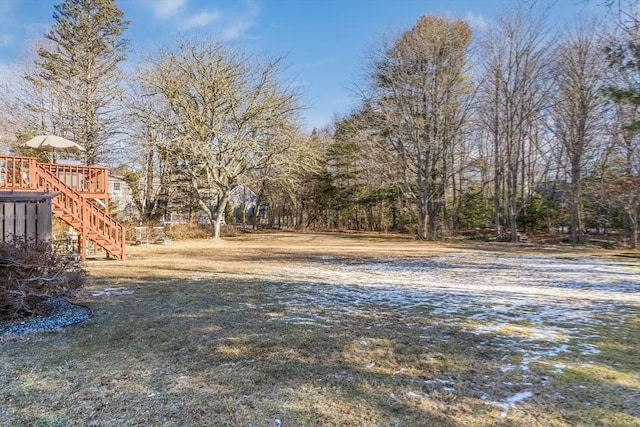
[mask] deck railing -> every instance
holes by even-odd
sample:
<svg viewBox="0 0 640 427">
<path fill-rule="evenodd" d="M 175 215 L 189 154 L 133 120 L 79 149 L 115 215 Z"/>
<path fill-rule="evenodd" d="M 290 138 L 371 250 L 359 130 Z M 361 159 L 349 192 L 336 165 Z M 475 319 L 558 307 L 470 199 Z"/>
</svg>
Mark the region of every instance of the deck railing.
<svg viewBox="0 0 640 427">
<path fill-rule="evenodd" d="M 87 240 L 91 240 L 117 258 L 125 259 L 125 250 L 126 232 L 125 227 L 109 216 L 107 211 L 99 206 L 93 199 L 103 199 L 108 206 L 108 169 L 100 167 L 39 163 L 35 158 L 0 155 L 0 190 L 59 192 L 58 196 L 53 199 L 53 214 L 79 232 L 82 239 L 82 248 Z M 81 250 L 81 258 L 85 259 L 85 251 Z"/>
<path fill-rule="evenodd" d="M 40 164 L 42 168 L 54 175 L 63 182 L 80 193 L 88 197 L 103 198 L 108 192 L 108 170 L 102 167 L 70 165 L 43 163 L 45 164 Z"/>
<path fill-rule="evenodd" d="M 0 156 L 0 189 L 23 190 L 37 190 L 36 183 L 36 170 L 37 160 L 33 158 L 16 156 Z"/>
<path fill-rule="evenodd" d="M 37 165 L 53 175 L 70 187 L 87 197 L 102 199 L 108 199 L 108 169 L 103 167 L 44 163 L 39 163 L 35 158 L 16 156 L 0 155 L 0 189 L 29 190 L 37 190 L 36 181 Z"/>
</svg>

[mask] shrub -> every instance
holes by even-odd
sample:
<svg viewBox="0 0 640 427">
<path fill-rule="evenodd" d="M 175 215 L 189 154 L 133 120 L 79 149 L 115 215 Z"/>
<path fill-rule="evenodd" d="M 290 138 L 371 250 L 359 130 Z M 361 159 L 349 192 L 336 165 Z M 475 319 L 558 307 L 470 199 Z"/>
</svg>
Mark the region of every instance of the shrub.
<svg viewBox="0 0 640 427">
<path fill-rule="evenodd" d="M 203 224 L 205 225 L 185 223 L 187 224 L 180 224 L 168 226 L 165 227 L 165 234 L 169 239 L 174 240 L 207 239 L 212 237 L 212 227 L 208 224 Z M 237 235 L 236 229 L 232 226 L 226 226 L 221 227 L 221 237 L 233 237 Z"/>
<path fill-rule="evenodd" d="M 11 243 L 0 243 L 0 320 L 9 320 L 39 313 L 42 308 L 41 303 L 52 297 L 66 297 L 85 284 L 86 275 L 81 266 L 79 260 L 54 253 L 49 243 L 28 241 L 23 239 L 16 239 Z"/>
<path fill-rule="evenodd" d="M 464 234 L 466 240 L 477 241 L 486 242 L 491 241 L 495 239 L 495 235 L 493 233 L 489 233 L 476 232 L 474 233 Z"/>
<path fill-rule="evenodd" d="M 184 224 L 178 224 L 165 227 L 165 233 L 171 240 L 182 240 L 197 239 L 210 238 L 212 234 L 211 227 L 207 225 L 202 225 L 188 223 Z"/>
<path fill-rule="evenodd" d="M 459 224 L 461 229 L 490 228 L 493 226 L 493 207 L 492 200 L 486 197 L 479 191 L 473 189 L 463 194 L 461 207 L 459 213 Z"/>
</svg>

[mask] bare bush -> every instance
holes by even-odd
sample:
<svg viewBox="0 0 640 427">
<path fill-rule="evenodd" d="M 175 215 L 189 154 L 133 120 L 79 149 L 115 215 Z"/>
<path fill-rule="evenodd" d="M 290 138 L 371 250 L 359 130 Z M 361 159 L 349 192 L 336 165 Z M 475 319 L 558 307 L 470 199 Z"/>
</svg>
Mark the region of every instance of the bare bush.
<svg viewBox="0 0 640 427">
<path fill-rule="evenodd" d="M 43 309 L 41 303 L 52 297 L 64 297 L 70 295 L 85 283 L 86 275 L 78 260 L 60 255 L 53 252 L 51 246 L 45 242 L 35 242 L 17 238 L 13 243 L 0 243 L 0 321 L 23 317 L 39 313 Z"/>
<path fill-rule="evenodd" d="M 211 231 L 210 227 L 197 224 L 192 224 L 189 223 L 185 224 L 178 224 L 165 227 L 165 234 L 169 239 L 174 240 L 205 239 L 211 237 Z M 231 227 L 221 227 L 221 236 L 226 237 L 230 237 L 236 235 L 235 229 Z"/>
</svg>

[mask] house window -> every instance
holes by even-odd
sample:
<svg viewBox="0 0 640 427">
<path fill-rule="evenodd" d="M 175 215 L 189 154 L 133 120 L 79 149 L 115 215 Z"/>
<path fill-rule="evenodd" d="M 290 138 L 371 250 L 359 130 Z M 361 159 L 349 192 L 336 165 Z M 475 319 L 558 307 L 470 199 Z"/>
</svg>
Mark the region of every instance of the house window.
<svg viewBox="0 0 640 427">
<path fill-rule="evenodd" d="M 113 185 L 113 189 L 115 192 L 119 192 L 120 190 L 120 182 L 114 182 Z"/>
</svg>

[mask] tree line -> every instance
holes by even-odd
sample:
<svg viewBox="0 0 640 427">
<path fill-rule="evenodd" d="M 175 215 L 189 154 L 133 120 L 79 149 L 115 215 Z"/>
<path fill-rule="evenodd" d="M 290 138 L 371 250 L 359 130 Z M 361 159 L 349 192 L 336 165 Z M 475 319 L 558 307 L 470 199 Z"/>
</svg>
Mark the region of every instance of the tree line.
<svg viewBox="0 0 640 427">
<path fill-rule="evenodd" d="M 19 143 L 38 133 L 55 133 L 85 144 L 84 162 L 120 165 L 118 171 L 131 186 L 141 220 L 159 220 L 168 209 L 205 213 L 217 238 L 232 189 L 245 184 L 257 194 L 257 204 L 268 210 L 270 225 L 318 229 L 345 229 L 413 232 L 420 239 L 441 239 L 471 230 L 514 242 L 524 233 L 566 231 L 573 242 L 581 241 L 587 232 L 623 232 L 631 245 L 638 246 L 638 215 L 640 208 L 640 81 L 639 12 L 634 2 L 618 2 L 608 6 L 617 26 L 583 18 L 564 30 L 552 29 L 545 3 L 530 2 L 510 9 L 482 28 L 473 28 L 465 20 L 446 16 L 422 15 L 410 29 L 384 37 L 375 43 L 362 70 L 365 78 L 358 88 L 357 107 L 324 128 L 305 133 L 300 127 L 300 94 L 284 80 L 282 57 L 262 58 L 214 38 L 181 39 L 146 56 L 132 72 L 124 73 L 121 66 L 130 46 L 124 35 L 129 24 L 113 0 L 66 0 L 55 7 L 54 24 L 37 47 L 34 61 L 19 69 L 2 93 L 2 134 L 14 136 L 14 151 L 24 153 Z M 254 209 L 253 223 L 257 225 L 259 209 Z"/>
</svg>

